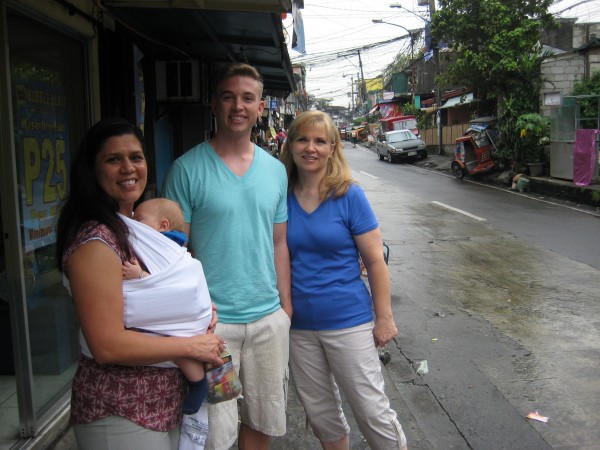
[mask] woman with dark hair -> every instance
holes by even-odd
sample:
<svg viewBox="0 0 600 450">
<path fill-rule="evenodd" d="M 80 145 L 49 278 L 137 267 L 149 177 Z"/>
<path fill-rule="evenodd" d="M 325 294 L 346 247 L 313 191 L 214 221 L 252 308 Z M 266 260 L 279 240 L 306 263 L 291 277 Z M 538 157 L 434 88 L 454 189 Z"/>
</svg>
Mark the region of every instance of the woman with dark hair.
<svg viewBox="0 0 600 450">
<path fill-rule="evenodd" d="M 290 334 L 290 369 L 298 395 L 314 433 L 325 450 L 347 450 L 349 446 L 349 428 L 343 412 L 338 386 L 344 391 L 361 432 L 371 449 L 406 449 L 406 438 L 384 391 L 383 376 L 377 350 L 398 334 L 391 308 L 389 273 L 383 255 L 381 235 L 376 217 L 362 189 L 353 182 L 337 128 L 329 116 L 319 110 L 301 113 L 291 124 L 281 157 L 287 171 L 289 181 L 287 238 L 292 272 L 292 299 L 293 313 Z M 362 281 L 359 255 L 367 268 L 370 292 Z"/>
<path fill-rule="evenodd" d="M 185 387 L 184 380 L 179 368 L 159 367 L 159 363 L 180 358 L 190 358 L 198 361 L 221 364 L 220 353 L 223 349 L 223 341 L 213 333 L 189 337 L 170 337 L 145 334 L 125 327 L 126 306 L 124 302 L 122 264 L 137 258 L 127 222 L 132 216 L 134 205 L 144 192 L 147 179 L 147 169 L 142 131 L 125 120 L 115 118 L 100 121 L 90 129 L 72 165 L 70 191 L 60 214 L 57 230 L 58 268 L 63 272 L 65 285 L 72 295 L 81 326 L 80 340 L 82 351 L 72 387 L 71 420 L 80 448 L 93 450 L 115 448 L 164 450 L 177 448 Z M 216 319 L 210 324 L 213 329 Z"/>
</svg>

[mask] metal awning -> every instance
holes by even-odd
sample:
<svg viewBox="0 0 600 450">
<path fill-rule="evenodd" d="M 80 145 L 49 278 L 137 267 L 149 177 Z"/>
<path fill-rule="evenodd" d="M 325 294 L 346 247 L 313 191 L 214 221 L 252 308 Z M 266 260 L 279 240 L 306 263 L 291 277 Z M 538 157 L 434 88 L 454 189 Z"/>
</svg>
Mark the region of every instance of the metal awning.
<svg viewBox="0 0 600 450">
<path fill-rule="evenodd" d="M 432 107 L 420 108 L 421 111 L 425 113 L 425 115 L 429 115 L 434 113 L 437 112 L 438 108 L 434 106 Z"/>
<path fill-rule="evenodd" d="M 242 1 L 238 0 L 143 0 L 139 1 L 123 0 L 105 0 L 106 8 L 118 23 L 154 44 L 160 43 L 164 45 L 155 45 L 155 52 L 153 56 L 157 59 L 177 59 L 188 58 L 215 65 L 220 65 L 232 62 L 245 62 L 257 68 L 263 77 L 266 94 L 284 98 L 296 88 L 289 56 L 283 32 L 281 13 L 285 12 L 288 5 L 291 11 L 291 1 L 269 0 Z"/>
<path fill-rule="evenodd" d="M 475 101 L 473 94 L 474 93 L 469 93 L 464 96 L 458 96 L 450 98 L 439 108 L 441 109 L 462 106 L 471 102 Z"/>
<path fill-rule="evenodd" d="M 379 107 L 379 104 L 375 105 L 368 113 L 368 115 L 371 115 L 377 111 L 378 111 Z"/>
<path fill-rule="evenodd" d="M 395 121 L 401 118 L 405 119 L 410 118 L 417 118 L 413 115 L 394 115 L 381 119 L 381 122 L 385 123 Z"/>
</svg>

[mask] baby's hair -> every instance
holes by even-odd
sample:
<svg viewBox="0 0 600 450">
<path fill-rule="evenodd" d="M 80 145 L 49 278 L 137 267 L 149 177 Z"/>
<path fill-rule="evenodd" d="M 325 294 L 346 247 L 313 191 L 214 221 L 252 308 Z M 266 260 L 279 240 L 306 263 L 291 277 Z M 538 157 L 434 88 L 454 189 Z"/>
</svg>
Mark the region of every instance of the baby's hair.
<svg viewBox="0 0 600 450">
<path fill-rule="evenodd" d="M 157 214 L 161 218 L 166 218 L 169 222 L 169 229 L 183 232 L 184 222 L 183 212 L 179 204 L 175 201 L 164 198 L 156 198 L 147 200 L 142 203 L 145 207 L 149 207 L 153 213 Z"/>
</svg>

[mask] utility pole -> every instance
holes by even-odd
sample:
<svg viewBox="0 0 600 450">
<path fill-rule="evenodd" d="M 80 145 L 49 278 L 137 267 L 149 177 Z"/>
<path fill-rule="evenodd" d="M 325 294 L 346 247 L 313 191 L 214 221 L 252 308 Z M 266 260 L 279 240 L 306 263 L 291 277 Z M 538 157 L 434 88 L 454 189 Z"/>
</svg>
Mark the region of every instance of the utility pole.
<svg viewBox="0 0 600 450">
<path fill-rule="evenodd" d="M 366 82 L 364 78 L 364 75 L 362 62 L 360 50 L 358 50 L 358 54 L 360 71 L 361 79 L 360 86 L 359 90 L 360 94 L 361 103 L 365 101 L 366 101 L 367 97 L 366 86 Z"/>
<path fill-rule="evenodd" d="M 361 94 L 360 89 L 359 83 L 360 85 L 360 76 L 359 72 L 357 72 L 356 77 L 351 79 L 353 79 L 353 92 L 355 96 L 354 99 L 354 107 L 358 107 L 360 103 L 360 98 Z"/>
<path fill-rule="evenodd" d="M 354 85 L 353 76 L 351 76 L 351 97 L 352 111 L 354 111 L 354 96 L 355 94 L 354 89 Z"/>
<path fill-rule="evenodd" d="M 433 56 L 435 68 L 434 73 L 435 93 L 437 109 L 436 115 L 437 117 L 437 126 L 438 148 L 438 154 L 443 156 L 443 149 L 442 138 L 443 134 L 442 129 L 442 112 L 440 108 L 441 106 L 441 93 L 437 79 L 437 78 L 440 73 L 440 63 L 438 43 L 432 41 L 433 47 Z M 429 0 L 430 23 L 435 11 L 435 0 Z"/>
</svg>

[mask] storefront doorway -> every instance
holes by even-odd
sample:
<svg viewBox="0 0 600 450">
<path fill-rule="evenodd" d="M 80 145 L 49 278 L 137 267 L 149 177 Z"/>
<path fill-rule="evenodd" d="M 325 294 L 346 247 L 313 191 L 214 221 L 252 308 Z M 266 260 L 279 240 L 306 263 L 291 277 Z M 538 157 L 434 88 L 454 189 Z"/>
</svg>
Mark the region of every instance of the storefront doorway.
<svg viewBox="0 0 600 450">
<path fill-rule="evenodd" d="M 9 66 L 0 63 L 1 79 L 9 81 L 0 86 L 0 97 L 11 101 L 2 107 L 1 164 L 4 185 L 1 194 L 2 233 L 0 249 L 0 327 L 1 331 L 0 402 L 0 447 L 34 436 L 68 401 L 71 381 L 79 352 L 77 319 L 73 305 L 62 284 L 62 276 L 56 268 L 55 241 L 55 225 L 60 205 L 68 190 L 70 161 L 86 129 L 87 119 L 86 56 L 84 43 L 58 29 L 37 21 L 16 9 L 0 8 L 1 21 L 6 27 L 7 33 L 0 35 L 0 45 L 8 51 Z"/>
</svg>

